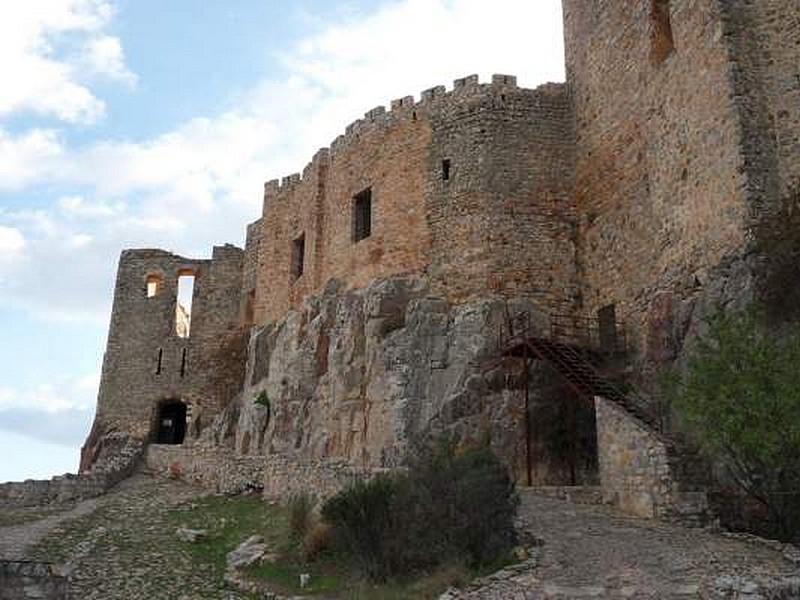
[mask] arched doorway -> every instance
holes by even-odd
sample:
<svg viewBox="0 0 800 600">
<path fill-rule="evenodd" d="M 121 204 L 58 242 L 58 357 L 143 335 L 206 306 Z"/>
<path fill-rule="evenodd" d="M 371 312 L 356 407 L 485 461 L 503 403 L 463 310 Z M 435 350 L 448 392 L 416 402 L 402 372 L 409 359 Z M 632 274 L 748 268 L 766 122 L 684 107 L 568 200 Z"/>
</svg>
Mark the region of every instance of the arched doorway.
<svg viewBox="0 0 800 600">
<path fill-rule="evenodd" d="M 155 432 L 155 442 L 161 444 L 182 444 L 185 437 L 187 421 L 187 405 L 178 400 L 171 400 L 158 405 L 158 409 Z"/>
</svg>

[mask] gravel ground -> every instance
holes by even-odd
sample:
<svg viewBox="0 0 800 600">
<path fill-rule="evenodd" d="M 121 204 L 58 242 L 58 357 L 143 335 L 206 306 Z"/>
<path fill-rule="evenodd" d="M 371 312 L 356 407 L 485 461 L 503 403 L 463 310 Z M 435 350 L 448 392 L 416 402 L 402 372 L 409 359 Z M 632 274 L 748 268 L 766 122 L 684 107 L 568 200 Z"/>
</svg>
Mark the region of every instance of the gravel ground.
<svg viewBox="0 0 800 600">
<path fill-rule="evenodd" d="M 520 514 L 521 528 L 538 536 L 544 543 L 532 551 L 531 559 L 522 565 L 501 572 L 475 583 L 469 591 L 450 596 L 472 600 L 511 599 L 528 600 L 550 598 L 651 598 L 655 599 L 704 598 L 800 598 L 800 569 L 793 555 L 784 556 L 784 548 L 745 541 L 704 530 L 686 528 L 623 516 L 604 506 L 580 505 L 537 496 L 523 490 Z"/>
</svg>

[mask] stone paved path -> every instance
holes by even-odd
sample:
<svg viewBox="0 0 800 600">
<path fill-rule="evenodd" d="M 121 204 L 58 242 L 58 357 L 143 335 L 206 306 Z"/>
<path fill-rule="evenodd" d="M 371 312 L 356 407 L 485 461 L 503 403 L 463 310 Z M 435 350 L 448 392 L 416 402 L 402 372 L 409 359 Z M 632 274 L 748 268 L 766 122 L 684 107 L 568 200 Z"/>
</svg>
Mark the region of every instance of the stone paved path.
<svg viewBox="0 0 800 600">
<path fill-rule="evenodd" d="M 103 497 L 83 502 L 70 511 L 35 522 L 0 529 L 0 556 L 6 558 L 5 553 L 65 565 L 71 574 L 71 590 L 73 597 L 85 600 L 192 600 L 211 599 L 238 600 L 244 597 L 235 592 L 221 589 L 217 574 L 195 569 L 185 548 L 175 537 L 176 524 L 168 519 L 170 509 L 206 494 L 203 490 L 174 481 L 138 475 L 121 483 Z"/>
<path fill-rule="evenodd" d="M 79 503 L 73 508 L 45 516 L 40 519 L 31 519 L 30 514 L 32 510 L 27 511 L 26 517 L 31 521 L 16 525 L 11 525 L 0 527 L 0 559 L 19 560 L 25 558 L 29 550 L 62 524 L 70 520 L 79 518 L 93 512 L 105 498 L 93 498 Z M 46 513 L 52 513 L 52 510 L 47 510 Z"/>
<path fill-rule="evenodd" d="M 622 516 L 603 506 L 579 505 L 533 495 L 523 491 L 520 517 L 525 529 L 545 541 L 524 566 L 503 571 L 477 584 L 469 592 L 452 596 L 472 600 L 535 600 L 549 598 L 651 598 L 655 599 L 704 598 L 800 598 L 800 566 L 785 557 L 782 551 L 698 529 L 689 529 Z M 765 590 L 777 587 L 784 589 L 782 597 L 769 595 Z"/>
</svg>

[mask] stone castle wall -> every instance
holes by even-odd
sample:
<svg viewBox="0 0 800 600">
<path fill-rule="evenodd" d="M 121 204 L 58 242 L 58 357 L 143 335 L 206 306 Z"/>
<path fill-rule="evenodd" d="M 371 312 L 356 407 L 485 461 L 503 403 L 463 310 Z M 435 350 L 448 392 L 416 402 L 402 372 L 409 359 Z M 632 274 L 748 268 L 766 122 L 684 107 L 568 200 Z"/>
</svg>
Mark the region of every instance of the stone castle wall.
<svg viewBox="0 0 800 600">
<path fill-rule="evenodd" d="M 576 180 L 576 206 L 580 219 L 579 265 L 585 311 L 592 313 L 604 305 L 615 304 L 634 331 L 634 341 L 643 347 L 652 302 L 664 289 L 679 295 L 707 282 L 709 271 L 726 255 L 737 252 L 744 246 L 745 182 L 740 151 L 741 131 L 730 78 L 731 64 L 719 3 L 715 0 L 668 2 L 674 47 L 670 54 L 653 56 L 659 42 L 656 19 L 651 9 L 655 2 L 601 2 L 597 0 L 565 0 L 564 7 L 568 80 L 575 107 L 577 157 Z"/>
<path fill-rule="evenodd" d="M 491 293 L 532 296 L 546 306 L 566 307 L 575 294 L 574 249 L 571 233 L 571 177 L 573 152 L 570 108 L 564 86 L 552 84 L 533 90 L 518 88 L 512 76 L 494 76 L 492 84 L 479 84 L 475 76 L 457 80 L 453 92 L 440 87 L 425 91 L 419 103 L 408 97 L 392 102 L 392 110 L 373 109 L 327 149 L 319 151 L 303 173 L 266 183 L 255 302 L 255 324 L 274 322 L 334 278 L 351 288 L 362 287 L 377 276 L 430 274 L 434 291 L 457 303 Z M 372 196 L 372 232 L 368 238 L 354 242 L 354 196 L 368 188 Z M 293 242 L 303 237 L 305 248 L 304 273 L 298 278 L 292 274 Z"/>
</svg>

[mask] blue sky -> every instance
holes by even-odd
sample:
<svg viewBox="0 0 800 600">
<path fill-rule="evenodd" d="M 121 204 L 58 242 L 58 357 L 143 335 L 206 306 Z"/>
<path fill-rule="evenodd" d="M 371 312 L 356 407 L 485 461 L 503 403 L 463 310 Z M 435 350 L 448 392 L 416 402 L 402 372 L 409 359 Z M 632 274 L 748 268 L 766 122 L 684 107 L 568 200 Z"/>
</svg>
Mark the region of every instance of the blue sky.
<svg viewBox="0 0 800 600">
<path fill-rule="evenodd" d="M 288 1 L 224 0 L 29 0 L 2 3 L 0 14 L 0 481 L 49 476 L 77 469 L 78 450 L 91 424 L 119 251 L 127 247 L 160 247 L 191 256 L 207 256 L 213 244 L 243 242 L 245 224 L 258 217 L 263 181 L 301 170 L 312 155 L 368 109 L 402 97 L 477 72 L 485 82 L 494 73 L 516 74 L 523 86 L 564 79 L 560 4 L 559 0 L 300 0 Z"/>
</svg>

